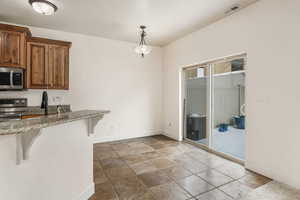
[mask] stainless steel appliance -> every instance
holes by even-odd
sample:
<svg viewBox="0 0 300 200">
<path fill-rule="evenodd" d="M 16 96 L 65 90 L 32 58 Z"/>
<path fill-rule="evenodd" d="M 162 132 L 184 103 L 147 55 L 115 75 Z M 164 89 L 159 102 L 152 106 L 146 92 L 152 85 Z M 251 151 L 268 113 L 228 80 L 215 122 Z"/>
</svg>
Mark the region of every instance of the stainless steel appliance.
<svg viewBox="0 0 300 200">
<path fill-rule="evenodd" d="M 22 69 L 15 68 L 1 67 L 0 68 L 0 90 L 20 90 L 24 89 L 24 73 Z"/>
<path fill-rule="evenodd" d="M 10 99 L 0 99 L 0 122 L 2 122 L 10 120 L 20 120 L 22 116 L 22 112 L 23 114 L 27 109 L 27 99 L 25 98 L 14 98 Z"/>
</svg>

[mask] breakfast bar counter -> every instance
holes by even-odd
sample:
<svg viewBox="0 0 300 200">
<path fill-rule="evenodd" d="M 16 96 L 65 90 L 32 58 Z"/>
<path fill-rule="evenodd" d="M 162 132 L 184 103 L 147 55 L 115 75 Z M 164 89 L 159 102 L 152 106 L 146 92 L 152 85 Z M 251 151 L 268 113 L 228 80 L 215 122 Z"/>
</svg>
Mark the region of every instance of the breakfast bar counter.
<svg viewBox="0 0 300 200">
<path fill-rule="evenodd" d="M 79 110 L 81 111 L 65 112 L 66 113 L 44 115 L 32 118 L 0 122 L 0 186 L 1 190 L 0 195 L 0 199 L 5 199 L 16 200 L 20 199 L 29 200 L 36 200 L 41 199 L 45 200 L 62 199 L 87 199 L 95 192 L 93 173 L 93 146 L 94 138 L 90 135 L 95 132 L 100 136 L 105 136 L 107 133 L 105 129 L 105 121 L 101 127 L 101 121 L 105 115 L 111 111 L 99 110 Z M 52 191 L 52 195 L 48 195 L 48 190 Z M 9 189 L 14 187 L 14 190 Z"/>
<path fill-rule="evenodd" d="M 107 114 L 111 111 L 99 110 L 83 110 L 79 111 L 69 112 L 59 114 L 47 115 L 34 118 L 19 120 L 13 120 L 5 122 L 0 123 L 0 136 L 2 135 L 19 134 L 25 133 L 32 130 L 40 129 L 44 128 L 74 121 L 79 120 L 87 119 L 96 120 L 98 121 L 103 118 L 104 114 Z M 89 127 L 89 133 L 93 132 L 93 127 Z M 93 124 L 89 124 L 89 126 L 93 126 Z M 92 123 L 94 122 L 89 122 Z"/>
<path fill-rule="evenodd" d="M 33 144 L 38 136 L 42 134 L 43 130 L 44 129 L 49 127 L 56 126 L 80 120 L 86 120 L 87 128 L 87 135 L 94 133 L 94 129 L 98 122 L 103 118 L 104 114 L 110 113 L 109 111 L 101 110 L 80 110 L 82 111 L 67 112 L 58 114 L 46 115 L 41 116 L 33 118 L 18 120 L 12 120 L 5 122 L 0 122 L 0 136 L 15 135 L 16 137 L 16 164 L 19 165 L 24 160 L 28 160 L 29 156 L 29 152 Z M 65 126 L 61 132 L 61 134 L 68 133 L 67 126 Z"/>
</svg>

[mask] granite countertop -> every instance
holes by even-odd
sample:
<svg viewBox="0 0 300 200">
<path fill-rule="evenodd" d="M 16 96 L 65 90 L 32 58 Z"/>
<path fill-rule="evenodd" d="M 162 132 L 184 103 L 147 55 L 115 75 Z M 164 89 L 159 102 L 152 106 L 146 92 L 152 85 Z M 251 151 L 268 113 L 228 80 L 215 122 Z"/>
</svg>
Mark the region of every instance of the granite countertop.
<svg viewBox="0 0 300 200">
<path fill-rule="evenodd" d="M 58 114 L 56 114 L 27 119 L 19 120 L 13 120 L 5 122 L 0 123 L 0 135 L 5 135 L 18 134 L 34 129 L 38 129 L 45 128 L 51 126 L 62 124 L 78 120 L 96 117 L 101 117 L 105 114 L 107 114 L 111 111 L 99 110 L 83 110 L 79 111 L 69 112 Z"/>
<path fill-rule="evenodd" d="M 9 112 L 14 113 L 22 113 L 20 114 L 24 116 L 29 115 L 35 115 L 44 114 L 45 110 L 46 109 L 43 109 L 39 106 L 26 106 L 28 107 L 23 107 L 5 108 L 0 108 L 0 113 L 5 113 Z M 48 113 L 51 114 L 57 114 L 57 108 L 60 107 L 63 113 L 66 112 L 71 112 L 71 106 L 69 105 L 49 105 L 48 108 Z"/>
<path fill-rule="evenodd" d="M 22 114 L 23 115 L 29 115 L 40 114 L 44 114 L 45 110 L 41 108 L 39 107 L 41 106 L 28 106 Z M 49 105 L 48 108 L 48 114 L 57 114 L 57 107 L 59 106 L 61 109 L 62 107 L 63 113 L 67 112 L 71 112 L 71 108 L 70 105 Z"/>
</svg>

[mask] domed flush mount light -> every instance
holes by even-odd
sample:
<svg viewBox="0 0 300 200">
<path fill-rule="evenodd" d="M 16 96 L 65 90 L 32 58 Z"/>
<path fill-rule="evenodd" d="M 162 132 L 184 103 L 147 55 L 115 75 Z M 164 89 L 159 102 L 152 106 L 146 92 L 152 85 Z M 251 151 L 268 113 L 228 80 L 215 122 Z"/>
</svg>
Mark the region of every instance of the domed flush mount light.
<svg viewBox="0 0 300 200">
<path fill-rule="evenodd" d="M 46 15 L 53 15 L 57 10 L 58 9 L 56 5 L 55 5 L 49 1 L 45 0 L 29 0 L 30 5 L 32 6 L 35 11 L 41 14 Z"/>
<path fill-rule="evenodd" d="M 144 57 L 144 55 L 149 54 L 151 51 L 152 50 L 150 46 L 147 45 L 145 39 L 146 35 L 145 28 L 146 30 L 146 26 L 142 25 L 141 24 L 140 28 L 142 32 L 141 33 L 141 40 L 139 44 L 135 49 L 135 51 L 136 53 L 142 55 L 140 56 Z"/>
</svg>

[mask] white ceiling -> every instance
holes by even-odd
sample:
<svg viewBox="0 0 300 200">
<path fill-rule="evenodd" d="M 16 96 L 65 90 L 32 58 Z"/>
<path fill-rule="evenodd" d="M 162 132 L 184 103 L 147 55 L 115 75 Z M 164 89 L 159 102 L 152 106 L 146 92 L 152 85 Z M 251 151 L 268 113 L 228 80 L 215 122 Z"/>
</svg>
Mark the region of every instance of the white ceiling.
<svg viewBox="0 0 300 200">
<path fill-rule="evenodd" d="M 49 0 L 56 4 L 59 8 L 57 13 L 53 16 L 43 16 L 33 11 L 27 0 L 0 0 L 0 21 L 22 24 L 72 32 L 99 36 L 107 38 L 132 42 L 138 42 L 139 38 L 139 25 L 143 24 L 147 26 L 147 30 L 148 35 L 147 40 L 149 44 L 163 46 L 183 36 L 226 16 L 225 13 L 233 4 L 240 4 L 242 8 L 258 0 Z"/>
</svg>

